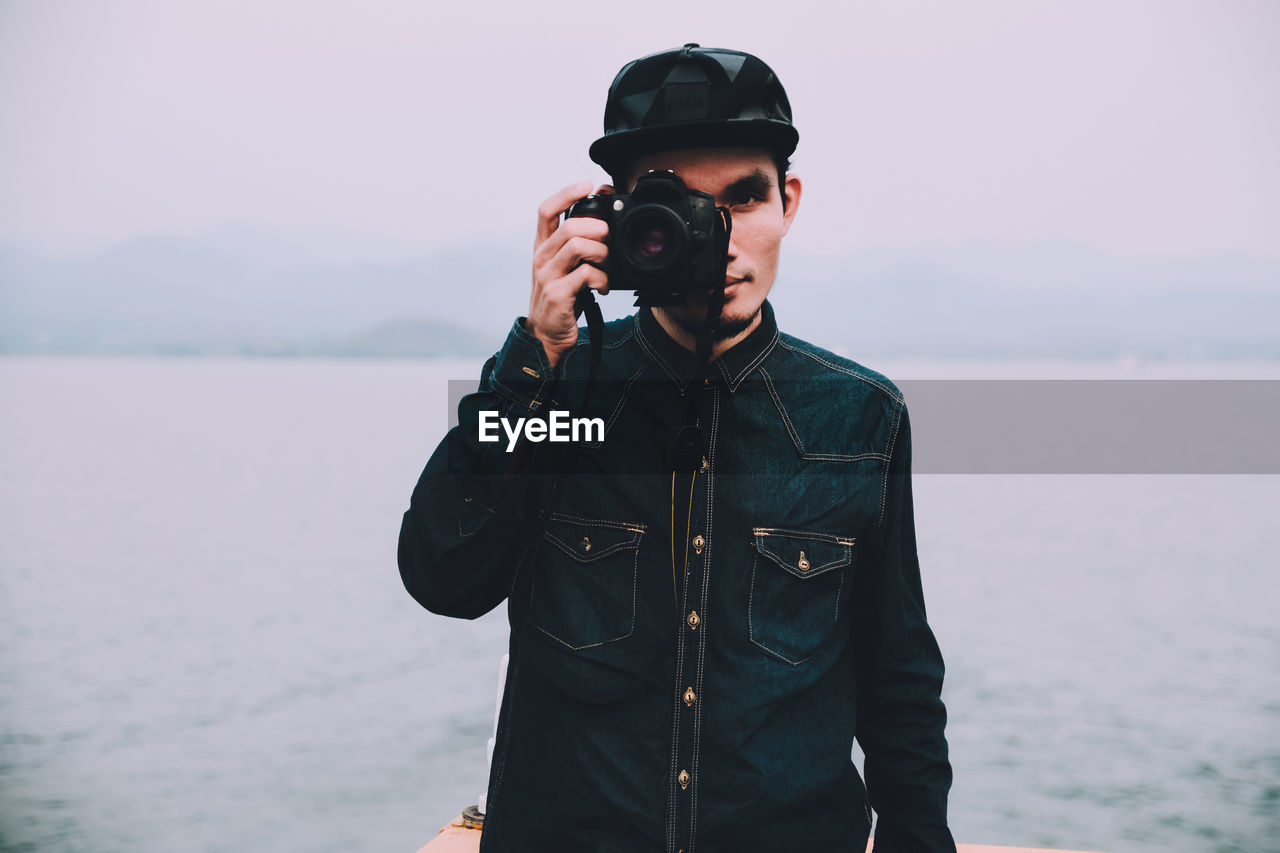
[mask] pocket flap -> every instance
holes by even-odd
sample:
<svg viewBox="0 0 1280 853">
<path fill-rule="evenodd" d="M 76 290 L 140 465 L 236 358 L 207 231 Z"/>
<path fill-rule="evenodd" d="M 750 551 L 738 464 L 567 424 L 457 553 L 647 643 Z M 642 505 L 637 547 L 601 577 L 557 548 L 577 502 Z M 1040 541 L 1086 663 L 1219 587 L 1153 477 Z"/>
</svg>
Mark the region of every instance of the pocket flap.
<svg viewBox="0 0 1280 853">
<path fill-rule="evenodd" d="M 758 552 L 798 578 L 804 579 L 817 576 L 834 569 L 849 565 L 852 561 L 854 538 L 816 532 L 756 527 L 753 531 Z"/>
<path fill-rule="evenodd" d="M 645 529 L 643 524 L 553 514 L 548 517 L 544 538 L 578 561 L 588 563 L 625 549 L 634 549 L 638 546 Z"/>
</svg>

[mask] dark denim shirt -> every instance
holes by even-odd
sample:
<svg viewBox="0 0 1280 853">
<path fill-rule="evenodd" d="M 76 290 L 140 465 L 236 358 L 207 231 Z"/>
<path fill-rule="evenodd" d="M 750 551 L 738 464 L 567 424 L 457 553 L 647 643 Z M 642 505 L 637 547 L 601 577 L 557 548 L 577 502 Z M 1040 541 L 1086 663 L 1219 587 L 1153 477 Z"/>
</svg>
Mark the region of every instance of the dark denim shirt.
<svg viewBox="0 0 1280 853">
<path fill-rule="evenodd" d="M 863 851 L 875 809 L 877 851 L 955 850 L 945 817 L 951 774 L 944 732 L 941 656 L 925 617 L 913 524 L 909 427 L 902 395 L 884 376 L 779 331 L 767 302 L 758 329 L 715 361 L 700 397 L 698 419 L 706 437 L 705 459 L 697 473 L 672 474 L 668 456 L 691 389 L 695 358 L 666 335 L 649 311 L 606 325 L 600 376 L 586 412 L 580 408 L 590 352 L 584 339 L 552 370 L 538 341 L 517 322 L 503 348 L 485 365 L 480 388 L 460 404 L 459 421 L 428 462 L 403 521 L 398 562 L 408 592 L 434 613 L 473 618 L 508 600 L 511 655 L 491 768 L 482 851 L 704 851 Z M 543 415 L 557 406 L 605 419 L 604 441 L 558 444 L 525 442 L 514 451 L 478 441 L 478 412 L 492 409 L 509 418 Z M 866 788 L 850 757 L 855 736 L 866 755 Z"/>
</svg>

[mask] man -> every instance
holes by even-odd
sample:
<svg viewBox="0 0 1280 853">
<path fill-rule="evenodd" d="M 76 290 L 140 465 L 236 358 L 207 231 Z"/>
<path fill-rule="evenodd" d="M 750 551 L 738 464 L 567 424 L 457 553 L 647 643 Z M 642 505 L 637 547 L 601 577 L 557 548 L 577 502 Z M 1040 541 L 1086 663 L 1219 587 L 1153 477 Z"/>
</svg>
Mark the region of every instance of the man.
<svg viewBox="0 0 1280 853">
<path fill-rule="evenodd" d="M 768 66 L 749 54 L 688 45 L 627 64 L 610 87 L 604 135 L 590 150 L 623 193 L 642 177 L 668 171 L 730 212 L 720 287 L 705 284 L 606 327 L 595 353 L 575 313 L 584 288 L 606 294 L 618 252 L 606 220 L 559 216 L 591 188 L 581 184 L 552 195 L 539 210 L 529 317 L 518 320 L 421 477 L 402 525 L 399 558 L 404 585 L 427 609 L 473 619 L 507 599 L 512 630 L 509 665 L 492 764 L 482 845 L 484 851 L 863 851 L 875 808 L 877 851 L 955 850 L 945 817 L 951 773 L 946 755 L 941 658 L 925 617 L 915 545 L 910 484 L 910 432 L 901 393 L 881 375 L 778 331 L 767 297 L 778 271 L 780 244 L 798 213 L 802 182 L 785 170 L 798 138 L 784 91 Z M 486 412 L 514 422 L 565 408 L 602 419 L 605 435 L 554 446 L 526 430 L 520 443 L 481 441 Z M 856 736 L 866 756 L 866 788 L 849 756 Z"/>
</svg>

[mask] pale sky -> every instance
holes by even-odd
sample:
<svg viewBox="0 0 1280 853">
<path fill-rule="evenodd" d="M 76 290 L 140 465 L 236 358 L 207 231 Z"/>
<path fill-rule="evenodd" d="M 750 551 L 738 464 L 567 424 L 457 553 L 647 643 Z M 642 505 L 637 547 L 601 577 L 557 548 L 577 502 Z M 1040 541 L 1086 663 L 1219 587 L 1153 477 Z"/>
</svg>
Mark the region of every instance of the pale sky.
<svg viewBox="0 0 1280 853">
<path fill-rule="evenodd" d="M 197 234 L 230 225 L 338 235 L 419 250 L 465 241 L 529 240 L 539 200 L 567 183 L 605 175 L 587 159 L 586 148 L 599 133 L 605 91 L 617 68 L 632 58 L 689 41 L 756 52 L 776 70 L 790 95 L 801 140 L 793 162 L 807 187 L 789 245 L 830 253 L 881 245 L 1067 239 L 1126 254 L 1174 256 L 1227 249 L 1280 255 L 1280 4 L 1271 0 L 1059 2 L 636 2 L 461 3 L 268 1 L 193 2 L 0 0 L 0 239 L 51 250 L 86 250 L 146 234 Z"/>
</svg>

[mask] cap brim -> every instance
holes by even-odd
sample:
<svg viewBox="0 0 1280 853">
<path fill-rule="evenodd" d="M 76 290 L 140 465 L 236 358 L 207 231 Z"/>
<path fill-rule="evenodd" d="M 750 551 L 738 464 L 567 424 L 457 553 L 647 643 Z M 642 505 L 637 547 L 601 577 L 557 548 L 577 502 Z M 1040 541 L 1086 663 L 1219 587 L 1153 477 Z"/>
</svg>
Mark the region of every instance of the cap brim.
<svg viewBox="0 0 1280 853">
<path fill-rule="evenodd" d="M 611 174 L 630 161 L 644 155 L 665 151 L 711 147 L 759 147 L 784 157 L 791 156 L 798 143 L 798 133 L 792 125 L 768 119 L 735 119 L 685 122 L 618 132 L 601 137 L 591 144 L 589 157 Z"/>
</svg>

